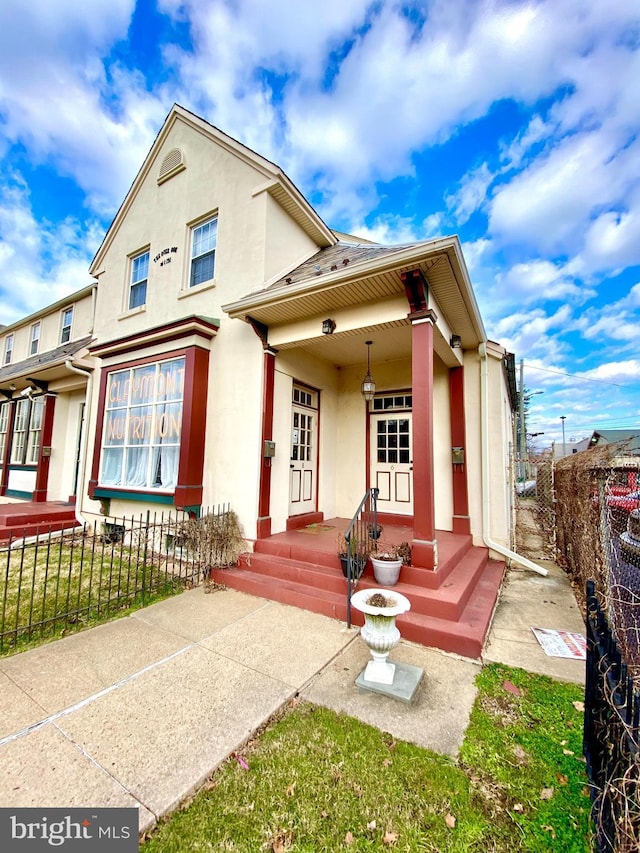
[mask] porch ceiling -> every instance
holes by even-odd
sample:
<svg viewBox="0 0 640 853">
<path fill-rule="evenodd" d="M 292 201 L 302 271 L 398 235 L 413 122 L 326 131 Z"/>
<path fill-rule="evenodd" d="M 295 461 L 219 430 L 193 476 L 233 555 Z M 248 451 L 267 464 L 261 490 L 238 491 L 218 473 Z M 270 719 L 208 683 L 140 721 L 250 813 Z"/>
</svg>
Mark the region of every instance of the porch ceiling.
<svg viewBox="0 0 640 853">
<path fill-rule="evenodd" d="M 300 341 L 278 345 L 278 350 L 303 349 L 310 354 L 331 364 L 336 367 L 347 367 L 366 363 L 365 340 L 372 340 L 371 361 L 372 366 L 382 362 L 395 361 L 410 357 L 412 346 L 411 323 L 407 320 L 350 330 L 314 338 L 306 341 Z"/>
</svg>

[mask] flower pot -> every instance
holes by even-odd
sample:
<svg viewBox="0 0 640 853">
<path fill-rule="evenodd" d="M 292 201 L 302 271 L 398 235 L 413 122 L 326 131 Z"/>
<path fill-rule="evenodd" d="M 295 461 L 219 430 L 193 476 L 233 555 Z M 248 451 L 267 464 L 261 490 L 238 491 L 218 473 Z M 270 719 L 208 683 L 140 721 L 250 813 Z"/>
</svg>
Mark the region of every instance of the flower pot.
<svg viewBox="0 0 640 853">
<path fill-rule="evenodd" d="M 360 634 L 369 648 L 372 658 L 364 672 L 364 679 L 371 682 L 388 685 L 392 684 L 395 674 L 395 665 L 386 661 L 390 652 L 400 641 L 400 633 L 395 624 L 396 616 L 409 610 L 411 606 L 409 601 L 405 596 L 390 590 L 383 589 L 375 591 L 368 589 L 356 592 L 351 598 L 352 606 L 364 614 L 365 622 Z M 369 602 L 376 594 L 389 602 L 384 605 L 370 604 Z"/>
<path fill-rule="evenodd" d="M 371 560 L 374 572 L 376 582 L 382 586 L 394 586 L 398 581 L 400 572 L 402 565 L 402 559 L 384 559 L 372 556 Z"/>
<path fill-rule="evenodd" d="M 352 574 L 352 580 L 356 580 L 360 578 L 364 572 L 366 565 L 367 557 L 363 555 L 354 555 L 352 558 L 351 568 Z M 344 577 L 348 578 L 348 567 L 347 563 L 348 559 L 346 555 L 339 555 L 340 560 Z"/>
</svg>

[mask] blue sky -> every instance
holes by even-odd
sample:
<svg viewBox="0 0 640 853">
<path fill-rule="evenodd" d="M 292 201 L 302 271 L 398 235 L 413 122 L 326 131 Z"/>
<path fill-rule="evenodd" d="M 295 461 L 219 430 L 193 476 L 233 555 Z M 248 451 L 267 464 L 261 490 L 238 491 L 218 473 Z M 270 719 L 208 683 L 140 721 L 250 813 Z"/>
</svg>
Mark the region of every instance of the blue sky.
<svg viewBox="0 0 640 853">
<path fill-rule="evenodd" d="M 488 334 L 524 361 L 526 389 L 545 392 L 531 397 L 529 430 L 544 433 L 539 446 L 561 440 L 561 415 L 566 416 L 566 440 L 584 438 L 594 429 L 640 426 L 640 16 L 640 0 L 610 3 L 599 0 L 423 0 L 416 2 L 325 0 L 320 4 L 283 0 L 33 0 L 27 17 L 20 0 L 2 0 L 0 7 L 0 323 L 9 323 L 88 284 L 88 265 L 173 103 L 180 103 L 280 165 L 332 227 L 388 243 L 459 234 Z"/>
</svg>

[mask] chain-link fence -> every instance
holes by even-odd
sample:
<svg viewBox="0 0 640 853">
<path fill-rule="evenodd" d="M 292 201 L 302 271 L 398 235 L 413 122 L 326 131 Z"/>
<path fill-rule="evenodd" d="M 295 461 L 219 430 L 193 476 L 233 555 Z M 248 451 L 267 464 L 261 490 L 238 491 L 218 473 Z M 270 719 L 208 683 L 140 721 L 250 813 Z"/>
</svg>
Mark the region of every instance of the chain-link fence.
<svg viewBox="0 0 640 853">
<path fill-rule="evenodd" d="M 573 580 L 577 596 L 584 606 L 584 590 L 589 587 L 590 597 L 585 607 L 588 625 L 587 693 L 585 703 L 585 752 L 592 788 L 597 846 L 599 851 L 629 853 L 640 849 L 640 798 L 638 790 L 640 761 L 640 454 L 622 445 L 605 445 L 559 460 L 554 467 L 557 558 Z"/>
<path fill-rule="evenodd" d="M 556 556 L 556 530 L 554 468 L 551 461 L 532 456 L 526 465 L 527 477 L 516 482 L 515 509 L 516 513 L 515 536 L 516 551 L 531 560 L 554 560 Z"/>
</svg>

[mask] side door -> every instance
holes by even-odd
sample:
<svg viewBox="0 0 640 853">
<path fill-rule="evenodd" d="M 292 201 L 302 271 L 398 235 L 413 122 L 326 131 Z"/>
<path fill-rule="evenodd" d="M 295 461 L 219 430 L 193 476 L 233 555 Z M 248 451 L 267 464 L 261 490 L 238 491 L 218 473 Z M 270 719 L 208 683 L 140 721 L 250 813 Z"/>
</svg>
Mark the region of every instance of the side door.
<svg viewBox="0 0 640 853">
<path fill-rule="evenodd" d="M 316 495 L 317 491 L 317 438 L 318 416 L 318 392 L 298 385 L 293 385 L 290 457 L 290 481 L 289 514 L 296 515 L 315 511 L 317 507 Z"/>
</svg>

